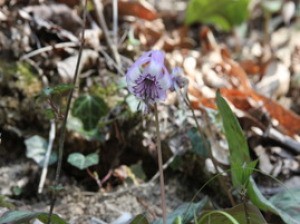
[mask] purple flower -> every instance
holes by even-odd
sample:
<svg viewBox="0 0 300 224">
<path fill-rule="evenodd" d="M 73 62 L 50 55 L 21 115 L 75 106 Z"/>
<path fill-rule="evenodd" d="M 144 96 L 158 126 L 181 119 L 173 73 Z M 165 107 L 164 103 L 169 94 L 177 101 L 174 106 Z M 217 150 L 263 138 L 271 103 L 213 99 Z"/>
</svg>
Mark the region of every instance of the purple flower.
<svg viewBox="0 0 300 224">
<path fill-rule="evenodd" d="M 166 99 L 167 91 L 172 85 L 172 78 L 166 68 L 164 64 L 164 52 L 157 50 L 153 50 L 143 54 L 140 58 L 137 59 L 127 72 L 126 77 L 127 85 L 129 91 L 139 99 L 145 103 L 147 107 L 152 105 L 157 102 L 162 101 Z"/>
<path fill-rule="evenodd" d="M 188 79 L 183 76 L 183 72 L 181 68 L 177 67 L 175 67 L 172 71 L 171 75 L 172 79 L 172 86 L 170 88 L 171 91 L 177 91 L 182 88 L 186 87 L 188 84 Z"/>
</svg>

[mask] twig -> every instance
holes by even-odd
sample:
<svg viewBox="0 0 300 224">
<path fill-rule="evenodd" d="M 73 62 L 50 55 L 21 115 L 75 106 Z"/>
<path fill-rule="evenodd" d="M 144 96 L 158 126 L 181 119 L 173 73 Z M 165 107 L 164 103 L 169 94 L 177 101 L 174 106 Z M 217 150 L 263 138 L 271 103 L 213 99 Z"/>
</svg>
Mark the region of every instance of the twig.
<svg viewBox="0 0 300 224">
<path fill-rule="evenodd" d="M 121 63 L 120 56 L 117 49 L 117 45 L 116 45 L 112 42 L 110 37 L 109 32 L 103 13 L 103 6 L 101 1 L 99 0 L 93 0 L 93 2 L 95 9 L 96 15 L 102 29 L 108 46 L 119 69 L 118 70 L 121 68 Z"/>
<path fill-rule="evenodd" d="M 94 179 L 98 186 L 99 190 L 101 189 L 102 185 L 102 184 L 99 178 L 97 173 L 93 173 L 88 167 L 86 170 L 89 176 L 93 179 Z"/>
<path fill-rule="evenodd" d="M 50 122 L 49 140 L 49 143 L 47 149 L 43 166 L 43 168 L 39 184 L 38 189 L 38 193 L 41 194 L 43 190 L 43 189 L 47 174 L 49 161 L 53 145 L 55 138 L 56 128 L 55 124 L 55 120 L 53 118 Z"/>
<path fill-rule="evenodd" d="M 117 47 L 118 45 L 118 0 L 113 0 L 113 29 L 114 43 Z"/>
<path fill-rule="evenodd" d="M 58 161 L 55 179 L 55 189 L 58 187 L 59 181 L 62 165 L 63 157 L 63 153 L 65 137 L 67 120 L 71 104 L 72 96 L 73 96 L 74 88 L 72 88 L 69 93 L 67 103 L 63 120 L 59 142 L 59 152 Z M 79 71 L 79 66 L 82 54 L 85 38 L 84 40 L 85 30 L 86 19 L 87 9 L 86 11 L 87 5 L 87 0 L 85 0 L 84 7 L 83 19 L 83 23 L 80 47 L 75 72 L 72 85 L 73 84 L 75 86 L 77 79 Z M 51 218 L 55 204 L 56 200 L 56 195 L 55 192 L 52 196 L 52 200 L 51 201 L 49 215 L 47 224 L 51 224 Z"/>
<path fill-rule="evenodd" d="M 111 176 L 112 176 L 113 172 L 113 171 L 111 168 L 106 175 L 105 175 L 101 181 L 101 184 L 103 184 L 108 181 Z"/>
<path fill-rule="evenodd" d="M 163 164 L 162 153 L 161 144 L 160 133 L 158 115 L 157 105 L 155 102 L 154 108 L 156 131 L 156 144 L 158 157 L 158 161 L 160 177 L 160 184 L 161 198 L 163 218 L 163 224 L 166 224 L 167 218 L 166 206 L 165 187 L 164 181 Z"/>
<path fill-rule="evenodd" d="M 163 170 L 164 170 L 169 167 L 169 165 L 173 162 L 177 155 L 178 154 L 174 154 L 173 156 L 169 158 L 167 162 L 164 164 L 163 165 Z M 148 183 L 154 182 L 160 175 L 160 172 L 157 172 L 150 180 Z"/>
<path fill-rule="evenodd" d="M 106 51 L 100 48 L 97 50 L 104 55 L 103 56 L 108 60 L 112 60 L 111 61 L 112 64 L 119 73 L 119 75 L 120 73 L 123 77 L 125 74 L 122 68 L 118 66 L 118 65 L 111 57 Z"/>
<path fill-rule="evenodd" d="M 63 43 L 59 43 L 52 46 L 48 46 L 41 48 L 35 50 L 30 52 L 27 54 L 23 55 L 20 59 L 21 61 L 24 60 L 28 59 L 32 57 L 45 52 L 54 50 L 55 49 L 61 48 L 74 47 L 78 46 L 78 43 L 70 42 L 65 42 Z"/>
</svg>

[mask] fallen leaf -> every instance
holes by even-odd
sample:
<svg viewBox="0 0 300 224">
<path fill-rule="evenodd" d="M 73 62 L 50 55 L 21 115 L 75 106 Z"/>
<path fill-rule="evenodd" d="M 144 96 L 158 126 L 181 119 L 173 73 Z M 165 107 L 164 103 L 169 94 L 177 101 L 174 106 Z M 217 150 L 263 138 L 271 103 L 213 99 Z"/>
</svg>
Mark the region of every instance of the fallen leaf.
<svg viewBox="0 0 300 224">
<path fill-rule="evenodd" d="M 73 11 L 67 6 L 64 4 L 52 4 L 48 5 L 41 5 L 29 6 L 22 9 L 24 11 L 32 15 L 32 19 L 37 22 L 41 25 L 45 25 L 47 24 L 51 27 L 53 27 L 53 24 L 57 25 L 66 30 L 69 31 L 74 34 L 78 34 L 80 31 L 81 26 L 82 22 L 81 18 Z"/>
<path fill-rule="evenodd" d="M 152 6 L 152 5 L 145 1 L 129 0 L 131 1 L 125 0 L 119 0 L 118 3 L 118 11 L 120 16 L 133 16 L 138 18 L 147 20 L 151 21 L 154 20 L 158 18 L 158 15 L 156 11 Z"/>
<path fill-rule="evenodd" d="M 221 94 L 236 108 L 244 112 L 241 116 L 248 116 L 253 125 L 264 130 L 270 125 L 280 131 L 283 135 L 287 135 L 293 138 L 300 134 L 300 116 L 285 108 L 275 101 L 256 92 L 252 87 L 245 71 L 237 62 L 232 59 L 227 49 L 218 45 L 215 40 L 211 32 L 208 28 L 204 28 L 200 34 L 204 54 L 201 61 L 202 69 L 206 66 L 208 71 L 212 71 L 216 77 L 220 77 L 223 84 L 216 87 L 216 80 L 209 83 L 212 91 L 220 88 Z M 190 83 L 188 91 L 193 109 L 200 109 L 206 107 L 216 109 L 216 105 L 213 101 L 213 97 L 206 97 L 203 93 L 204 87 L 207 87 L 208 81 L 204 79 L 205 75 L 203 77 L 195 77 L 195 75 L 203 75 L 195 72 L 188 74 L 188 76 Z M 279 79 L 284 79 L 283 87 L 278 89 L 278 94 L 284 94 L 288 88 L 287 79 L 286 77 L 290 75 L 286 67 L 281 67 L 277 75 Z M 264 123 L 261 118 L 254 114 L 252 115 L 248 113 L 251 111 L 261 111 L 261 115 L 267 118 L 267 123 Z M 202 78 L 204 84 L 207 84 L 203 86 L 198 86 L 195 84 L 197 79 Z M 274 75 L 271 70 L 267 73 Z M 284 66 L 280 61 L 280 66 Z M 213 78 L 210 73 L 209 78 Z M 226 84 L 224 83 L 230 83 L 230 85 Z"/>
</svg>

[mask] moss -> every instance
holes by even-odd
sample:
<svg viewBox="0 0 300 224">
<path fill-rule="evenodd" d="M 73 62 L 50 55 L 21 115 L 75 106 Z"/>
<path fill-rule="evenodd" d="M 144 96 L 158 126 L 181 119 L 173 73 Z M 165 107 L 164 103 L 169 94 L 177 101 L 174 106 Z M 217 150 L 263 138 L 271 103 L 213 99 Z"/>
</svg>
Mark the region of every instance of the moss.
<svg viewBox="0 0 300 224">
<path fill-rule="evenodd" d="M 8 85 L 11 90 L 16 89 L 21 91 L 25 96 L 30 97 L 37 95 L 41 90 L 42 89 L 42 85 L 36 73 L 34 72 L 29 64 L 24 62 L 9 62 L 1 60 L 0 61 L 0 76 L 1 80 L 3 83 L 3 85 Z"/>
</svg>

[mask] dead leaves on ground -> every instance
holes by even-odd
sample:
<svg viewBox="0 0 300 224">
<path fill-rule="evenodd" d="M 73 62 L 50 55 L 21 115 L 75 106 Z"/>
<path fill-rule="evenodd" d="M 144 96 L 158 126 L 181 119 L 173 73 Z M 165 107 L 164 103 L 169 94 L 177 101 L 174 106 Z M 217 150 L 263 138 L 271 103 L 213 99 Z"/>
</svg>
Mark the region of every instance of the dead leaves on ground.
<svg viewBox="0 0 300 224">
<path fill-rule="evenodd" d="M 120 22 L 125 23 L 132 36 L 139 44 L 128 47 L 128 42 L 122 42 L 118 47 L 123 48 L 125 44 L 128 51 L 137 52 L 142 50 L 161 49 L 167 52 L 168 62 L 172 67 L 178 65 L 182 67 L 190 82 L 188 90 L 194 109 L 200 109 L 204 107 L 216 109 L 214 99 L 216 90 L 220 90 L 222 94 L 231 104 L 245 129 L 248 136 L 258 136 L 262 138 L 269 138 L 279 142 L 281 146 L 294 149 L 299 147 L 300 123 L 300 116 L 278 103 L 278 98 L 283 98 L 289 94 L 296 96 L 299 91 L 299 87 L 295 86 L 297 82 L 292 82 L 292 92 L 290 85 L 292 76 L 291 72 L 295 74 L 300 73 L 299 65 L 300 57 L 300 46 L 296 44 L 292 47 L 290 69 L 283 58 L 287 58 L 282 47 L 288 42 L 284 40 L 271 40 L 271 46 L 266 46 L 258 41 L 252 43 L 249 52 L 254 56 L 250 59 L 235 60 L 225 45 L 218 44 L 209 28 L 203 28 L 197 40 L 194 28 L 184 26 L 173 18 L 169 19 L 174 23 L 170 28 L 161 17 L 159 12 L 147 2 L 122 0 L 118 1 Z M 0 43 L 5 51 L 11 51 L 14 56 L 34 60 L 30 62 L 37 68 L 42 68 L 44 72 L 52 69 L 52 74 L 46 74 L 51 80 L 54 68 L 58 74 L 61 81 L 66 82 L 72 77 L 77 55 L 77 51 L 73 47 L 78 45 L 78 34 L 83 21 L 75 10 L 80 1 L 72 0 L 57 0 L 57 2 L 68 4 L 71 8 L 62 4 L 29 6 L 13 11 L 4 5 L 0 10 L 1 28 L 8 29 L 7 33 L 0 31 Z M 103 37 L 102 31 L 91 16 L 91 20 L 86 31 L 86 43 L 90 49 L 83 52 L 87 54 L 82 63 L 82 69 L 86 71 L 86 76 L 95 70 L 97 63 L 108 63 L 108 60 L 102 58 L 99 49 L 103 47 L 101 43 Z M 58 46 L 63 43 L 72 43 L 72 45 Z M 201 52 L 195 47 L 201 45 Z M 28 53 L 40 52 L 32 56 Z M 257 133 L 270 133 L 261 136 Z M 18 18 L 22 25 L 16 23 Z M 108 7 L 109 5 L 104 2 L 104 7 Z"/>
</svg>

